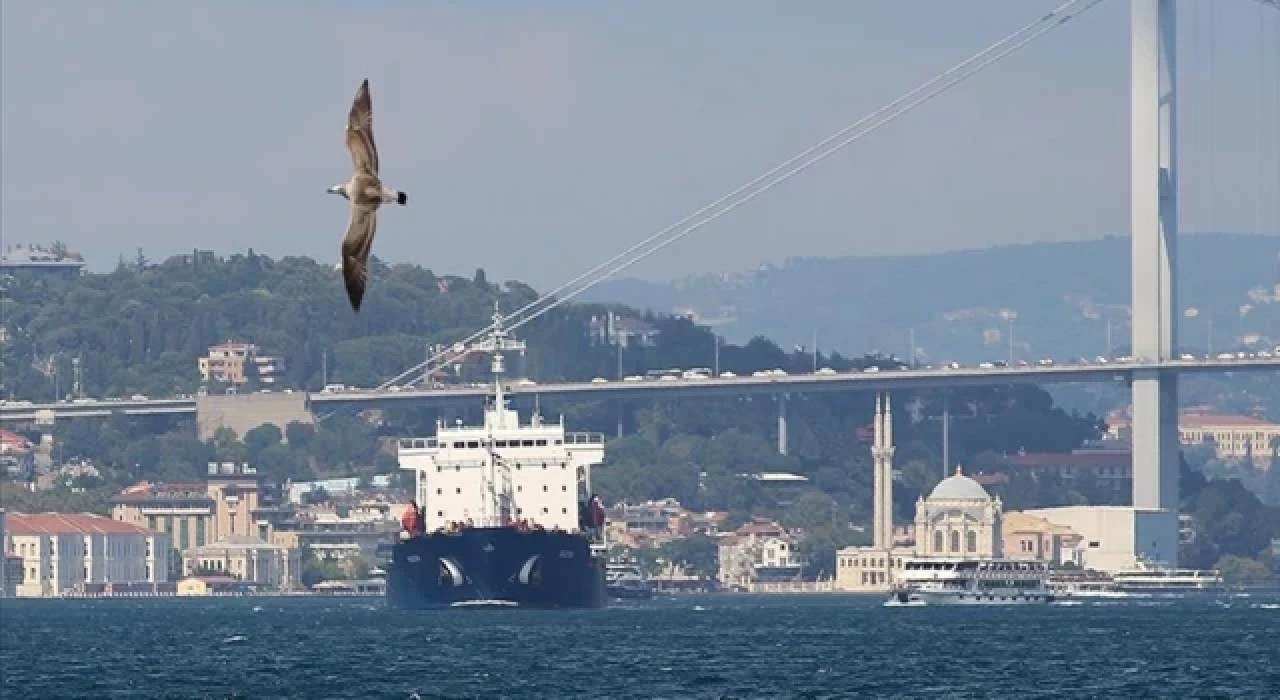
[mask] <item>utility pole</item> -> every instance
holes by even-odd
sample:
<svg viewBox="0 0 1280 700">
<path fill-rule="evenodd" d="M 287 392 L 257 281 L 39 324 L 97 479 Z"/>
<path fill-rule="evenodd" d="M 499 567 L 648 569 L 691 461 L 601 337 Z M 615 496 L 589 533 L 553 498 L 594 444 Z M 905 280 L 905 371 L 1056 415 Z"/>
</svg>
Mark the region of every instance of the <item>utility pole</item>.
<svg viewBox="0 0 1280 700">
<path fill-rule="evenodd" d="M 1009 336 L 1008 359 L 1009 366 L 1014 366 L 1014 356 L 1015 352 L 1014 347 L 1014 318 L 1009 318 Z"/>
<path fill-rule="evenodd" d="M 816 373 L 818 366 L 818 330 L 814 328 L 812 336 L 812 345 L 813 365 L 812 370 Z"/>
</svg>

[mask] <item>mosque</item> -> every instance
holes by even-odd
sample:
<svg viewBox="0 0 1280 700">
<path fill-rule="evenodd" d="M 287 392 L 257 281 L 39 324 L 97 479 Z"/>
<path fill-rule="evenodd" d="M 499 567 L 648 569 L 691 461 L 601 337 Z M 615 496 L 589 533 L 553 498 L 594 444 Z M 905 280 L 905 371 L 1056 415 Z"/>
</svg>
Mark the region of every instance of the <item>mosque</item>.
<svg viewBox="0 0 1280 700">
<path fill-rule="evenodd" d="M 871 546 L 848 547 L 837 551 L 836 590 L 855 592 L 887 592 L 906 558 L 924 556 L 991 558 L 1001 557 L 1003 506 L 998 496 L 994 498 L 976 481 L 964 475 L 961 467 L 957 466 L 954 473 L 937 484 L 927 498 L 918 498 L 913 528 L 904 528 L 899 537 L 895 537 L 892 508 L 893 465 L 892 410 L 889 397 L 877 395 L 873 431 L 873 541 Z"/>
</svg>

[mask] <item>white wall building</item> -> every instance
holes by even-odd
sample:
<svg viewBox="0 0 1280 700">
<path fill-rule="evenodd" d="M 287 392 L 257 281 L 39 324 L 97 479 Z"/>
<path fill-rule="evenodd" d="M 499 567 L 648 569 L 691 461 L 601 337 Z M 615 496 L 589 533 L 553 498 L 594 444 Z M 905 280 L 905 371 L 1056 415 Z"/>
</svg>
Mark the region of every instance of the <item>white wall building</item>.
<svg viewBox="0 0 1280 700">
<path fill-rule="evenodd" d="M 753 583 L 794 580 L 800 577 L 805 561 L 798 547 L 799 537 L 773 522 L 757 521 L 740 527 L 734 534 L 721 538 L 718 543 L 718 578 L 723 587 L 738 590 L 748 590 Z"/>
<path fill-rule="evenodd" d="M 1165 533 L 1177 533 L 1177 528 L 1166 521 L 1177 516 L 1165 511 L 1140 509 L 1124 506 L 1068 506 L 1062 507 L 1026 510 L 1026 514 L 1041 517 L 1052 523 L 1070 528 L 1082 536 L 1083 567 L 1111 573 L 1134 568 L 1139 557 L 1160 561 L 1154 554 L 1161 551 L 1177 551 L 1178 542 L 1160 542 Z M 1176 565 L 1167 561 L 1162 563 Z"/>
<path fill-rule="evenodd" d="M 219 575 L 226 575 L 247 583 L 254 583 L 270 587 L 287 588 L 297 581 L 300 567 L 300 557 L 298 551 L 262 541 L 252 536 L 232 535 L 217 542 L 192 549 L 184 554 L 184 573 L 189 576 L 196 575 L 198 569 Z"/>
<path fill-rule="evenodd" d="M 30 514 L 10 513 L 7 521 L 10 553 L 21 558 L 23 576 L 15 591 L 18 597 L 56 596 L 73 590 L 87 583 L 154 583 L 168 581 L 170 539 L 165 534 L 91 514 Z"/>
<path fill-rule="evenodd" d="M 986 558 L 998 558 L 1002 556 L 1002 503 L 998 496 L 993 499 L 977 481 L 963 475 L 961 467 L 957 466 L 954 474 L 938 483 L 927 499 L 921 498 L 917 504 L 915 526 L 917 556 Z"/>
</svg>

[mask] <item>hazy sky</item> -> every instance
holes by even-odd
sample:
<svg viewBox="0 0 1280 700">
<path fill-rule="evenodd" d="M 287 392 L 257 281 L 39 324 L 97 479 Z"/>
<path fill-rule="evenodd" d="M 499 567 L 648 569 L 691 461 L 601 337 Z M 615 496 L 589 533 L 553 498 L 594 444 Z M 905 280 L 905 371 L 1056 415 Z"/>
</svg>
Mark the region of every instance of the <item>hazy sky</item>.
<svg viewBox="0 0 1280 700">
<path fill-rule="evenodd" d="M 4 0 L 0 7 L 0 224 L 5 244 L 64 240 L 101 271 L 140 246 L 152 259 L 199 248 L 307 255 L 334 262 L 347 217 L 346 203 L 324 191 L 350 174 L 341 129 L 359 80 L 370 78 L 384 179 L 411 194 L 408 208 L 384 207 L 373 252 L 387 260 L 419 262 L 443 273 L 466 274 L 483 265 L 493 278 L 520 278 L 545 289 L 676 221 L 1059 4 L 1060 0 L 887 0 L 659 2 L 338 2 L 331 0 L 134 1 Z M 1019 54 L 631 270 L 649 279 L 743 269 L 793 256 L 918 252 L 1125 233 L 1128 221 L 1128 1 L 1110 0 Z M 1280 13 L 1249 0 L 1182 0 L 1181 17 L 1183 229 L 1280 232 Z"/>
</svg>

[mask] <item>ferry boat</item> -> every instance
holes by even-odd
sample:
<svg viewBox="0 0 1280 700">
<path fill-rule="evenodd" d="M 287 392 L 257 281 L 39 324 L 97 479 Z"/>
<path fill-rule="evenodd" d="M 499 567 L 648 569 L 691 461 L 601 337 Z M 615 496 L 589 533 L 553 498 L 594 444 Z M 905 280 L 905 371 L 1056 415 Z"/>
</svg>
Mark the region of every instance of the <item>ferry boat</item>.
<svg viewBox="0 0 1280 700">
<path fill-rule="evenodd" d="M 1180 569 L 1142 559 L 1138 559 L 1133 569 L 1118 571 L 1112 575 L 1117 590 L 1130 593 L 1167 594 L 1194 593 L 1214 593 L 1226 591 L 1226 587 L 1220 573 L 1215 570 Z"/>
<path fill-rule="evenodd" d="M 651 598 L 653 593 L 651 583 L 642 573 L 639 568 L 631 564 L 607 564 L 606 569 L 606 589 L 609 597 L 615 599 L 646 599 Z"/>
<path fill-rule="evenodd" d="M 1059 599 L 1109 599 L 1133 597 L 1134 594 L 1120 590 L 1114 580 L 1104 573 L 1092 570 L 1064 570 L 1054 572 L 1047 584 L 1052 594 Z"/>
<path fill-rule="evenodd" d="M 1007 605 L 1040 604 L 1052 602 L 1054 597 L 1048 586 L 1050 571 L 1044 562 L 978 558 L 922 557 L 906 559 L 900 572 L 900 577 L 891 590 L 886 606 L 937 605 Z"/>
<path fill-rule="evenodd" d="M 437 423 L 435 436 L 398 440 L 399 467 L 415 472 L 417 516 L 404 518 L 410 526 L 400 533 L 386 565 L 386 596 L 390 606 L 407 609 L 443 607 L 601 607 L 606 603 L 604 508 L 591 491 L 591 468 L 603 462 L 604 440 L 603 434 L 566 432 L 564 423 L 545 423 L 535 410 L 528 424 L 521 424 L 518 412 L 507 407 L 502 382 L 504 352 L 524 349 L 524 343 L 513 339 L 503 330 L 501 315 L 495 311 L 493 333 L 468 350 L 492 355 L 493 394 L 485 409 L 483 426 Z"/>
</svg>

